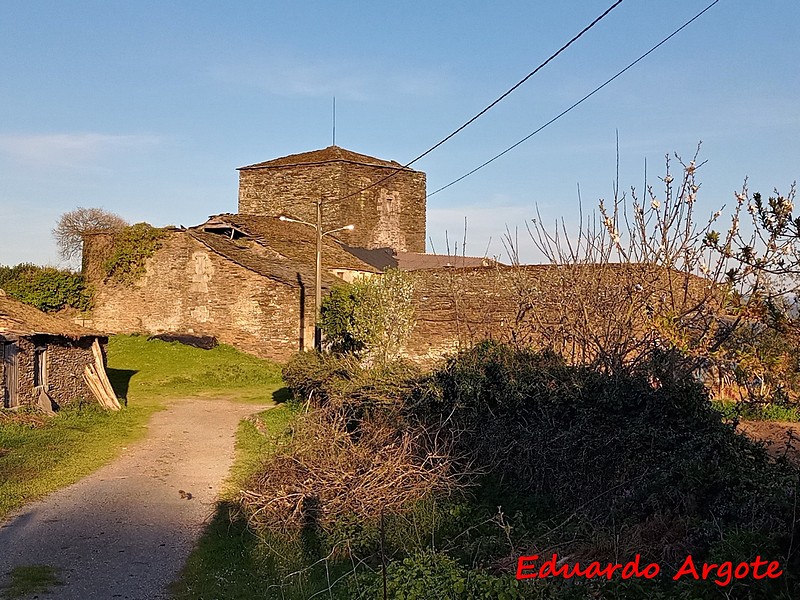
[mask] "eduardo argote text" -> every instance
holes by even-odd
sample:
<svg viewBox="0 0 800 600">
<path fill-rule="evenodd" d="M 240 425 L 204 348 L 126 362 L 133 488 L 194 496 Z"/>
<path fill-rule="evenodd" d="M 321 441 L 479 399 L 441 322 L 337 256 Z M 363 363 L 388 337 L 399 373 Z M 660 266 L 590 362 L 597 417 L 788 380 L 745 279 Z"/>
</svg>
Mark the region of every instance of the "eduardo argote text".
<svg viewBox="0 0 800 600">
<path fill-rule="evenodd" d="M 516 577 L 520 580 L 559 577 L 566 579 L 577 578 L 605 578 L 609 580 L 616 576 L 624 580 L 634 578 L 653 579 L 663 572 L 657 563 L 641 564 L 640 555 L 636 555 L 634 559 L 625 563 L 608 563 L 592 562 L 582 565 L 578 562 L 570 563 L 566 560 L 558 558 L 558 554 L 552 554 L 548 559 L 537 555 L 527 555 L 518 557 Z M 766 560 L 758 556 L 749 562 L 696 563 L 690 554 L 675 572 L 667 574 L 675 581 L 684 579 L 705 580 L 712 580 L 721 587 L 729 586 L 733 581 L 749 578 L 755 580 L 774 579 L 782 575 L 779 562 Z"/>
</svg>

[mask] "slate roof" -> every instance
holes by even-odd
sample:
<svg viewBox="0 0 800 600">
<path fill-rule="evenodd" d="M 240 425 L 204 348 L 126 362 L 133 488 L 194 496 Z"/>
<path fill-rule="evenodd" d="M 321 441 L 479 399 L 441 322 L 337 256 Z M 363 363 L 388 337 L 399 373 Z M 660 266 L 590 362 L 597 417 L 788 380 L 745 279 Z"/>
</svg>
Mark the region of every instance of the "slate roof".
<svg viewBox="0 0 800 600">
<path fill-rule="evenodd" d="M 208 233 L 198 230 L 188 230 L 189 235 L 216 253 L 260 275 L 296 288 L 303 286 L 313 288 L 315 280 L 314 267 L 284 259 L 264 257 L 258 254 L 244 242 L 233 241 L 226 237 L 218 234 Z M 339 282 L 336 278 L 323 270 L 322 277 L 322 286 L 326 291 Z"/>
<path fill-rule="evenodd" d="M 313 165 L 337 162 L 341 162 L 395 169 L 402 169 L 406 171 L 414 171 L 394 161 L 389 161 L 354 152 L 337 146 L 330 146 L 326 148 L 287 156 L 242 167 L 237 170 L 250 170 L 305 165 Z"/>
<path fill-rule="evenodd" d="M 483 267 L 501 264 L 493 259 L 478 257 L 455 256 L 405 252 L 396 252 L 389 248 L 367 249 L 341 245 L 345 250 L 365 262 L 382 271 L 391 268 L 395 268 L 406 271 L 452 267 L 460 268 L 467 267 Z"/>
<path fill-rule="evenodd" d="M 216 228 L 234 227 L 238 232 L 243 233 L 252 238 L 266 248 L 272 250 L 293 262 L 310 266 L 313 270 L 316 260 L 316 242 L 314 229 L 307 225 L 280 220 L 276 217 L 232 214 L 220 214 L 209 218 L 208 222 L 191 229 L 195 231 L 205 231 Z M 323 265 L 326 270 L 335 269 L 342 269 L 372 272 L 376 272 L 380 269 L 345 250 L 343 245 L 330 236 L 324 236 L 323 241 L 323 251 L 322 255 Z"/>
<path fill-rule="evenodd" d="M 0 336 L 7 333 L 25 337 L 36 335 L 46 335 L 63 337 L 71 339 L 80 339 L 90 337 L 106 337 L 105 335 L 80 326 L 63 317 L 45 313 L 33 307 L 6 296 L 4 292 L 0 292 Z"/>
<path fill-rule="evenodd" d="M 357 247 L 352 247 L 342 243 L 342 248 L 347 252 L 351 254 L 361 261 L 373 267 L 378 270 L 383 271 L 389 268 L 398 268 L 398 262 L 393 249 L 387 247 L 375 249 L 369 249 Z"/>
</svg>

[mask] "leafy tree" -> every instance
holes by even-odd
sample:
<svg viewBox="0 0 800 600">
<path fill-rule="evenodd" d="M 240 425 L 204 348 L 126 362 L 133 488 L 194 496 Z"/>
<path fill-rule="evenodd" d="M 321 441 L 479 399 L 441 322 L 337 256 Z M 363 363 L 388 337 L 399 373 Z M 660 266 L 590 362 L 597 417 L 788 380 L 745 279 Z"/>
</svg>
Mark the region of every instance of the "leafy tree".
<svg viewBox="0 0 800 600">
<path fill-rule="evenodd" d="M 402 347 L 414 326 L 414 309 L 412 304 L 413 282 L 410 274 L 397 270 L 388 270 L 384 275 L 358 279 L 354 282 L 334 288 L 329 296 L 323 299 L 320 317 L 320 325 L 330 349 L 337 353 L 351 353 L 379 363 L 384 363 L 398 357 Z"/>
<path fill-rule="evenodd" d="M 87 233 L 99 231 L 117 231 L 127 226 L 127 222 L 120 216 L 99 208 L 89 208 L 79 207 L 61 215 L 55 227 L 52 231 L 57 243 L 61 257 L 66 260 L 71 260 L 79 257 L 82 251 L 83 235 Z"/>
</svg>

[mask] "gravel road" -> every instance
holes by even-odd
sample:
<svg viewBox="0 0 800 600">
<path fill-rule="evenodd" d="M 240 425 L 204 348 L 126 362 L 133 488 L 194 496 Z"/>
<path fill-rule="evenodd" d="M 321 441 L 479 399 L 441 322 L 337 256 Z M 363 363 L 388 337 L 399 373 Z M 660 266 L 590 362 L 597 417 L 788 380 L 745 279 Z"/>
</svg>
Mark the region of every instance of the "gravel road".
<svg viewBox="0 0 800 600">
<path fill-rule="evenodd" d="M 239 421 L 246 416 L 266 408 L 221 400 L 176 400 L 167 410 L 152 415 L 146 439 L 129 446 L 118 459 L 75 484 L 28 506 L 0 526 L 0 585 L 5 583 L 14 567 L 41 564 L 55 567 L 62 584 L 37 597 L 64 600 L 114 599 L 153 600 L 169 598 L 165 587 L 175 579 L 214 509 L 215 500 L 233 459 L 234 435 Z"/>
</svg>

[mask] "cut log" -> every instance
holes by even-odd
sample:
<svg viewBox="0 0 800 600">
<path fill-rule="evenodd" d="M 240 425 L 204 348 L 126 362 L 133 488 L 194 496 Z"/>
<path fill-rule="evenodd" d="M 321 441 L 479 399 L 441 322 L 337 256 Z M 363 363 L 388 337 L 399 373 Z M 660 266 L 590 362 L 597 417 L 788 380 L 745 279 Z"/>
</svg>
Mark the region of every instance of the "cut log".
<svg viewBox="0 0 800 600">
<path fill-rule="evenodd" d="M 96 338 L 92 345 L 92 350 L 95 362 L 94 371 L 98 383 L 107 401 L 104 405 L 108 408 L 118 411 L 121 407 L 111 384 L 107 376 L 103 359 L 102 352 L 99 342 Z"/>
<path fill-rule="evenodd" d="M 120 406 L 114 394 L 110 394 L 105 388 L 96 368 L 95 365 L 90 364 L 85 367 L 84 374 L 84 379 L 91 392 L 102 406 L 107 409 L 114 410 L 119 410 Z"/>
</svg>

